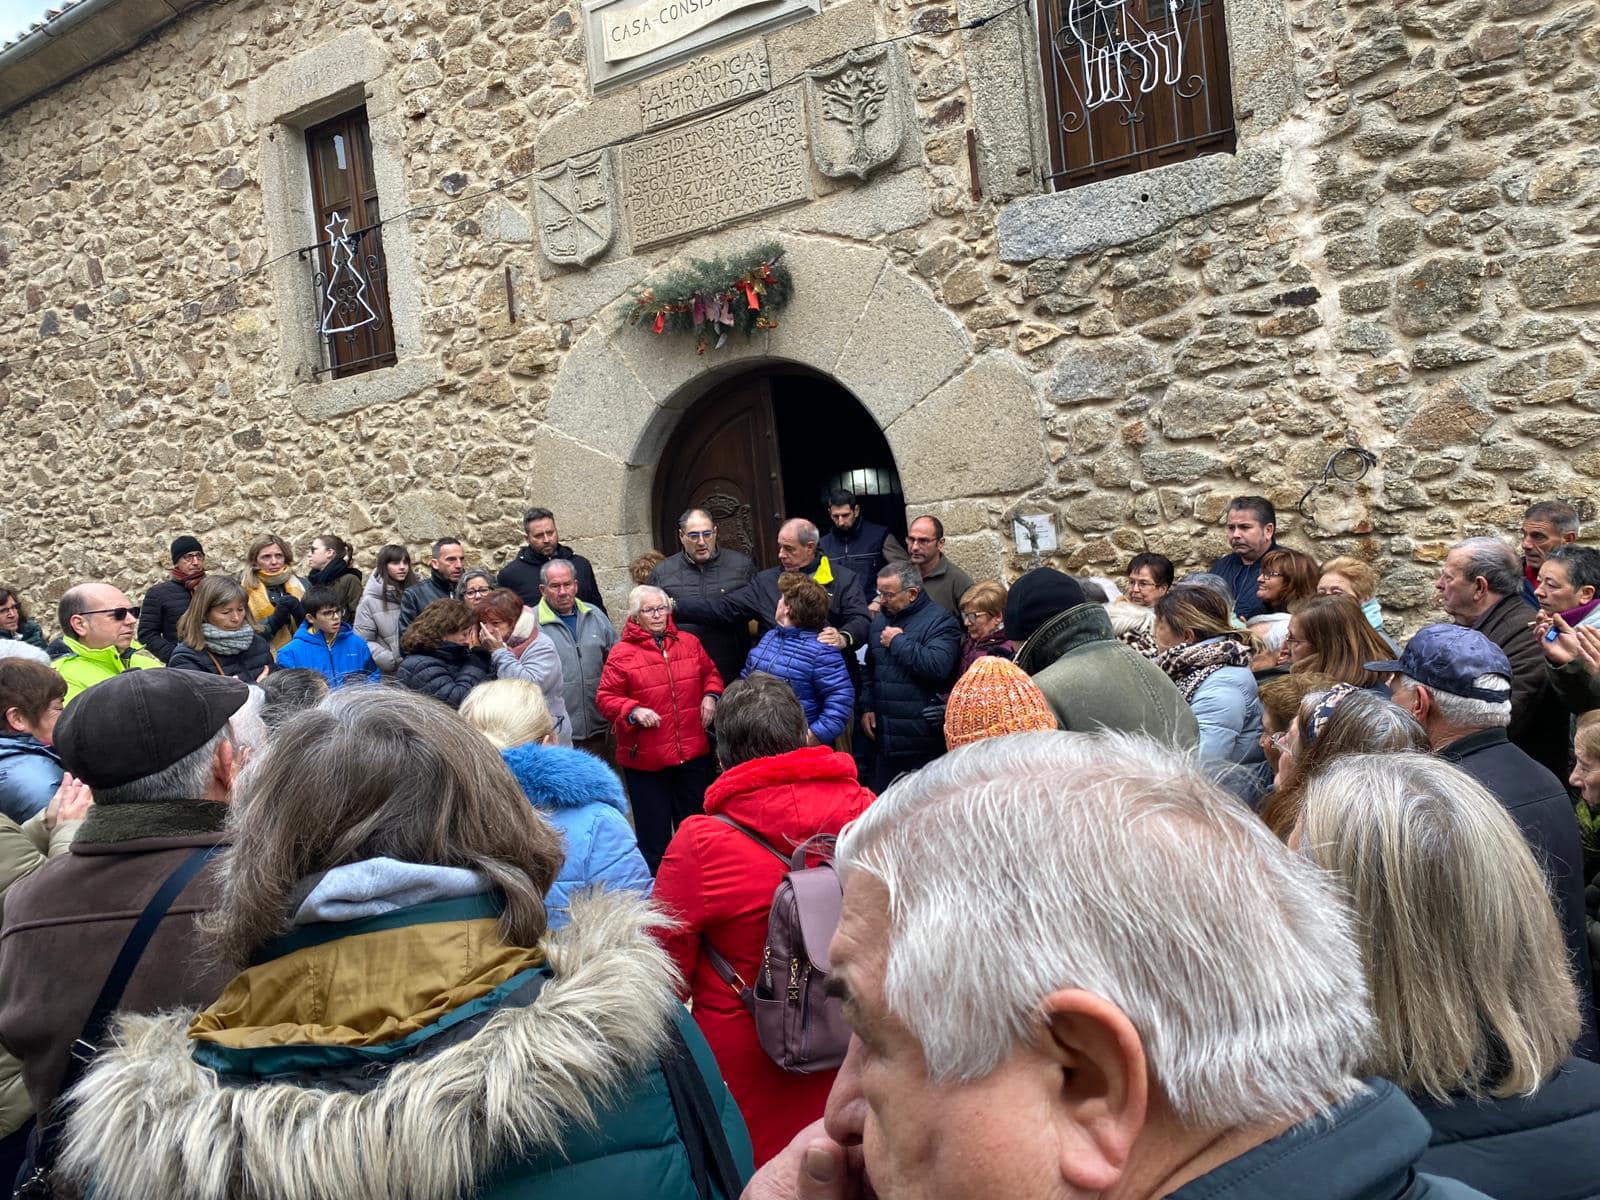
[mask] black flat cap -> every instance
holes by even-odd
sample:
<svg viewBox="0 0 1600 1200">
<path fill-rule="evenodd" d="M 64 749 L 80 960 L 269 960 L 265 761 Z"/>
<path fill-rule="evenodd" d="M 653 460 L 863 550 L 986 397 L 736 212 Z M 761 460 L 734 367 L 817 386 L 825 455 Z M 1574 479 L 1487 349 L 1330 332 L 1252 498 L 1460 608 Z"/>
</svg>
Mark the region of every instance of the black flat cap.
<svg viewBox="0 0 1600 1200">
<path fill-rule="evenodd" d="M 250 686 L 236 679 L 180 669 L 133 669 L 89 688 L 72 700 L 54 728 L 54 745 L 64 768 L 94 789 L 119 786 L 164 770 L 207 743 L 248 700 Z"/>
</svg>

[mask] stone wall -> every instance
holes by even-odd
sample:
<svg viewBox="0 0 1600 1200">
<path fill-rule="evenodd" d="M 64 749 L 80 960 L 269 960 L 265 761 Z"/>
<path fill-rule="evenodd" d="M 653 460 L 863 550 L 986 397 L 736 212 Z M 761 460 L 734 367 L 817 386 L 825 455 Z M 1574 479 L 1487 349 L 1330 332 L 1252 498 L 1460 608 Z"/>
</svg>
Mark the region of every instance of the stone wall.
<svg viewBox="0 0 1600 1200">
<path fill-rule="evenodd" d="M 629 105 L 587 95 L 579 6 L 560 0 L 424 0 L 412 5 L 227 1 L 185 16 L 145 46 L 0 119 L 0 464 L 14 483 L 0 512 L 0 570 L 39 604 L 86 575 L 142 589 L 161 572 L 170 535 L 196 531 L 224 568 L 266 527 L 303 542 L 323 530 L 351 535 L 366 567 L 375 545 L 459 530 L 479 560 L 501 561 L 520 540 L 515 517 L 527 502 L 554 501 L 564 530 L 620 589 L 623 564 L 649 541 L 649 472 L 674 419 L 714 373 L 774 360 L 810 362 L 842 379 L 885 426 L 913 503 L 944 514 L 956 554 L 979 572 L 1026 566 L 1004 549 L 1012 513 L 1055 513 L 1066 565 L 1108 571 L 1145 546 L 1197 564 L 1222 549 L 1216 520 L 1228 494 L 1262 490 L 1283 507 L 1288 540 L 1379 561 L 1386 607 L 1411 626 L 1427 618 L 1428 586 L 1446 542 L 1470 532 L 1508 529 L 1533 497 L 1589 498 L 1600 433 L 1593 353 L 1600 338 L 1600 230 L 1595 210 L 1600 26 L 1596 5 L 1534 0 L 1451 0 L 1433 5 L 1286 0 L 1282 106 L 1245 114 L 1233 184 L 1150 229 L 1116 218 L 1106 185 L 1001 205 L 992 185 L 974 199 L 966 131 L 977 126 L 986 167 L 1001 150 L 984 112 L 1004 73 L 982 72 L 1001 24 L 959 33 L 965 6 L 850 0 L 762 38 L 775 80 L 863 42 L 901 34 L 915 134 L 896 161 L 862 185 L 815 180 L 817 199 L 718 234 L 634 254 L 624 239 L 586 268 L 554 268 L 538 252 L 527 185 L 481 195 L 487 185 L 588 147 Z M 409 395 L 348 407 L 285 374 L 282 274 L 262 180 L 266 136 L 251 90 L 277 66 L 344 35 L 380 55 L 414 246 L 421 360 L 433 365 Z M 801 287 L 779 331 L 704 359 L 617 327 L 618 305 L 677 254 L 713 253 L 776 230 L 791 249 Z M 1299 519 L 1291 507 L 1347 440 L 1380 456 L 1365 480 L 1317 492 Z M 1259 36 L 1260 2 L 1228 5 L 1237 59 Z M 1103 226 L 1097 244 L 1049 252 L 1054 230 Z M 1171 167 L 1139 178 L 1159 205 L 1183 173 Z"/>
</svg>

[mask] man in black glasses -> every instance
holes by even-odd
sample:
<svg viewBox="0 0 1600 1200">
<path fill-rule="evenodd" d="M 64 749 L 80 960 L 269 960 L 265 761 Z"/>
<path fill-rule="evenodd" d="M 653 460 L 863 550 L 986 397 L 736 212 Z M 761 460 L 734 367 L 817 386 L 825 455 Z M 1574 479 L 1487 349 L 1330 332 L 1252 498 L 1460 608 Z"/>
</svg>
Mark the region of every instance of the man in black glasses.
<svg viewBox="0 0 1600 1200">
<path fill-rule="evenodd" d="M 679 537 L 683 550 L 655 566 L 649 580 L 676 600 L 686 597 L 705 599 L 741 588 L 757 574 L 752 559 L 736 550 L 718 546 L 716 524 L 705 510 L 691 507 L 678 520 Z M 725 681 L 737 680 L 750 646 L 748 623 L 701 624 L 685 622 L 679 627 L 698 636 Z"/>
<path fill-rule="evenodd" d="M 162 663 L 134 640 L 140 611 L 121 590 L 107 584 L 90 582 L 74 586 L 62 596 L 58 609 L 59 624 L 69 653 L 52 664 L 68 684 L 64 703 L 70 705 L 82 691 L 128 670 L 163 667 Z"/>
</svg>

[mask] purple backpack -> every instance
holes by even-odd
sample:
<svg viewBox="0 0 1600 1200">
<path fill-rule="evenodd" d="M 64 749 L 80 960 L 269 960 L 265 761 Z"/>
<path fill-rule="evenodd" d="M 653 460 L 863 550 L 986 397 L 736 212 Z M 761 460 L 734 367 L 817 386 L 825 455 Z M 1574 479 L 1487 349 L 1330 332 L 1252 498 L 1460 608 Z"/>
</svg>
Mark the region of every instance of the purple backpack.
<svg viewBox="0 0 1600 1200">
<path fill-rule="evenodd" d="M 759 1043 L 768 1056 L 786 1072 L 809 1074 L 835 1069 L 842 1063 L 851 1034 L 839 999 L 824 993 L 829 968 L 827 950 L 840 918 L 843 891 L 831 861 L 810 869 L 805 865 L 809 843 L 786 855 L 750 829 L 718 813 L 714 818 L 741 832 L 783 863 L 787 871 L 775 892 L 769 918 L 768 937 L 754 984 L 747 983 L 706 938 L 701 939 L 715 972 L 735 991 L 753 1017 Z"/>
</svg>

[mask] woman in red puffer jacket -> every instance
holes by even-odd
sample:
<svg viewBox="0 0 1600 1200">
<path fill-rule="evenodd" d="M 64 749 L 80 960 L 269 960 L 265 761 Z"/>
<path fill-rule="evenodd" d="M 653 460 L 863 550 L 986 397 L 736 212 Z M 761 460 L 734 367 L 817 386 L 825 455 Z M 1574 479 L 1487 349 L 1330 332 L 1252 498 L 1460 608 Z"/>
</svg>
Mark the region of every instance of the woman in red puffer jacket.
<svg viewBox="0 0 1600 1200">
<path fill-rule="evenodd" d="M 801 1128 L 821 1117 L 836 1072 L 786 1073 L 761 1049 L 752 1015 L 713 965 L 705 949 L 708 943 L 748 982 L 760 969 L 774 894 L 785 873 L 785 865 L 749 837 L 715 817 L 723 816 L 754 832 L 777 850 L 791 852 L 817 835 L 835 836 L 873 801 L 874 793 L 859 784 L 853 757 L 824 746 L 808 746 L 805 712 L 787 683 L 761 671 L 731 685 L 718 717 L 718 754 L 726 770 L 705 793 L 706 816 L 687 819 L 674 836 L 662 861 L 652 897 L 678 924 L 656 934 L 680 970 L 695 1019 L 707 1039 L 750 1133 L 758 1166 L 784 1148 Z"/>
<path fill-rule="evenodd" d="M 714 775 L 708 733 L 724 683 L 698 638 L 677 628 L 671 617 L 672 601 L 661 589 L 643 585 L 630 592 L 627 619 L 620 641 L 611 649 L 599 680 L 596 701 L 599 712 L 612 724 L 617 744 L 616 765 L 624 771 L 640 850 L 654 875 L 675 828 L 689 815 L 701 813 L 704 794 Z"/>
</svg>

